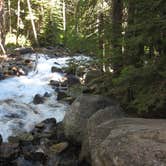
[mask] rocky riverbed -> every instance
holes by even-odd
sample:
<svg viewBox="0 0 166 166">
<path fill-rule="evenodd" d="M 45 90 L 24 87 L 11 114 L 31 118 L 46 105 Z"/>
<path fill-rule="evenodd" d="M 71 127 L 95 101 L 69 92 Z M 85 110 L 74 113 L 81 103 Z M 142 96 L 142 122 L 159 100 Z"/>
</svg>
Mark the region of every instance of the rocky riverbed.
<svg viewBox="0 0 166 166">
<path fill-rule="evenodd" d="M 133 118 L 126 115 L 120 105 L 115 99 L 99 95 L 90 94 L 93 89 L 83 89 L 81 85 L 81 80 L 72 73 L 67 72 L 65 73 L 62 67 L 66 62 L 66 57 L 60 57 L 53 59 L 46 56 L 40 55 L 38 61 L 37 69 L 26 76 L 15 77 L 9 78 L 0 82 L 1 91 L 0 95 L 1 99 L 0 112 L 0 134 L 0 165 L 5 166 L 95 166 L 166 166 L 166 162 L 165 158 L 166 154 L 166 121 L 163 119 L 151 119 Z M 91 71 L 86 74 L 85 83 L 98 76 L 102 72 Z M 63 103 L 57 100 L 63 99 Z M 33 92 L 30 96 L 29 92 Z"/>
</svg>

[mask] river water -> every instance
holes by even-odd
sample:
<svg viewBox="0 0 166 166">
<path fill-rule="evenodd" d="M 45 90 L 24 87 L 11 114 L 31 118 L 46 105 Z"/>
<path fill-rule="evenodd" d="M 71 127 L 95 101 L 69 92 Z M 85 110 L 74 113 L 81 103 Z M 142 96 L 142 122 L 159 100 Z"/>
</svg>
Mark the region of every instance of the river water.
<svg viewBox="0 0 166 166">
<path fill-rule="evenodd" d="M 30 72 L 27 76 L 24 76 L 9 78 L 0 82 L 0 133 L 2 136 L 4 141 L 7 141 L 7 138 L 12 135 L 16 135 L 24 131 L 30 131 L 36 123 L 38 123 L 45 119 L 52 117 L 56 118 L 57 121 L 62 121 L 64 117 L 65 112 L 68 108 L 68 106 L 57 101 L 56 99 L 57 93 L 48 85 L 50 80 L 59 80 L 63 78 L 63 74 L 57 73 L 51 73 L 51 67 L 54 66 L 60 67 L 64 66 L 69 58 L 68 57 L 62 58 L 49 58 L 45 55 L 39 54 L 38 64 L 35 73 L 34 71 Z M 52 96 L 47 98 L 44 104 L 40 104 L 36 105 L 33 104 L 33 97 L 37 94 L 44 95 L 46 91 Z M 35 54 L 31 54 L 31 58 L 35 58 Z"/>
</svg>

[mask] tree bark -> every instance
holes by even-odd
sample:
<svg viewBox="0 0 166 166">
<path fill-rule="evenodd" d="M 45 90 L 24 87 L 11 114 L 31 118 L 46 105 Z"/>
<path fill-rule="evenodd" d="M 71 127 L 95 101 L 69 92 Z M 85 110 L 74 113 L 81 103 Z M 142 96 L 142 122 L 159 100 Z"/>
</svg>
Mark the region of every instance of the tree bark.
<svg viewBox="0 0 166 166">
<path fill-rule="evenodd" d="M 17 5 L 17 27 L 16 38 L 16 42 L 18 45 L 18 39 L 20 26 L 20 0 L 18 0 Z"/>
<path fill-rule="evenodd" d="M 122 66 L 123 65 L 122 50 L 122 43 L 121 45 L 122 41 L 122 14 L 123 16 L 122 12 L 123 6 L 122 0 L 113 0 L 112 3 L 112 36 L 111 40 L 113 53 L 112 58 L 113 67 L 115 71 L 119 70 Z"/>
<path fill-rule="evenodd" d="M 30 0 L 27 0 L 27 3 L 30 16 L 31 20 L 32 27 L 34 35 L 34 38 L 37 46 L 39 46 L 39 44 L 36 30 L 35 23 L 34 22 L 32 10 Z"/>
<path fill-rule="evenodd" d="M 8 6 L 9 20 L 9 32 L 12 33 L 12 29 L 11 20 L 11 2 L 12 1 L 8 0 Z"/>
<path fill-rule="evenodd" d="M 0 47 L 3 53 L 5 54 L 6 53 L 4 47 L 5 42 L 4 27 L 4 15 L 3 17 L 4 13 L 4 0 L 0 0 Z"/>
</svg>

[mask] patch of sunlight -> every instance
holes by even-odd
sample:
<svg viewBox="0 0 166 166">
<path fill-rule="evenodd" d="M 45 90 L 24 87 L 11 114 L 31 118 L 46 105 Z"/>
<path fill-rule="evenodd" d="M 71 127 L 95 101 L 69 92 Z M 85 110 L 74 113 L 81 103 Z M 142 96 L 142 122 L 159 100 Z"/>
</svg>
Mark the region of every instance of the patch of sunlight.
<svg viewBox="0 0 166 166">
<path fill-rule="evenodd" d="M 24 46 L 31 46 L 31 44 L 29 40 L 23 35 L 19 35 L 18 40 L 18 44 L 23 47 Z"/>
<path fill-rule="evenodd" d="M 31 46 L 30 40 L 27 39 L 25 35 L 21 35 L 21 33 L 18 37 L 18 38 L 17 40 L 16 34 L 12 33 L 7 33 L 5 40 L 5 45 L 12 45 L 10 44 L 15 45 L 16 45 L 18 41 L 18 45 L 23 47 L 24 46 Z"/>
<path fill-rule="evenodd" d="M 63 34 L 60 34 L 60 38 L 63 39 L 64 38 Z"/>
<path fill-rule="evenodd" d="M 9 44 L 13 44 L 16 45 L 16 35 L 12 33 L 7 33 L 5 40 L 5 45 Z"/>
</svg>

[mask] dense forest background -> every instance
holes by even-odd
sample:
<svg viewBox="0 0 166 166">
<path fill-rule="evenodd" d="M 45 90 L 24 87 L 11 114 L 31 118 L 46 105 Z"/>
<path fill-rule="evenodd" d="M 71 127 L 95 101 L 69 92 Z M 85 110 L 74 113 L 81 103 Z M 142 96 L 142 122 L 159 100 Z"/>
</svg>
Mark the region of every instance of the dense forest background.
<svg viewBox="0 0 166 166">
<path fill-rule="evenodd" d="M 93 93 L 101 93 L 105 95 L 116 97 L 121 103 L 125 110 L 132 113 L 147 117 L 166 117 L 166 28 L 166 1 L 164 0 L 106 0 L 19 0 L 0 0 L 0 45 L 3 53 L 18 46 L 27 46 L 40 47 L 55 46 L 59 44 L 68 48 L 73 52 L 79 52 L 88 54 L 93 56 L 97 67 L 103 72 L 101 76 L 93 80 L 93 84 L 97 87 Z"/>
</svg>

